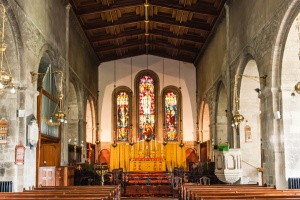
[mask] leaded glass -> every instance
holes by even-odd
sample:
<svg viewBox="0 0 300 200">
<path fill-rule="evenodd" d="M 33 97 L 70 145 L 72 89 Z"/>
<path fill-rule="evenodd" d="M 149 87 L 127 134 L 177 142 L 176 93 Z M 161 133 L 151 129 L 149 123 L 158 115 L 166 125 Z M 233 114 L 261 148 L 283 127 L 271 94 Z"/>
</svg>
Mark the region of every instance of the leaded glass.
<svg viewBox="0 0 300 200">
<path fill-rule="evenodd" d="M 117 140 L 120 141 L 128 141 L 129 135 L 129 97 L 127 92 L 119 92 L 117 96 Z"/>
<path fill-rule="evenodd" d="M 165 93 L 165 116 L 165 123 L 167 140 L 174 141 L 174 140 L 178 140 L 178 115 L 177 96 L 174 92 L 170 91 Z"/>
<path fill-rule="evenodd" d="M 155 104 L 154 81 L 152 77 L 150 76 L 145 75 L 140 78 L 139 83 L 139 140 L 143 140 L 147 138 L 155 139 L 154 129 L 155 125 Z"/>
</svg>

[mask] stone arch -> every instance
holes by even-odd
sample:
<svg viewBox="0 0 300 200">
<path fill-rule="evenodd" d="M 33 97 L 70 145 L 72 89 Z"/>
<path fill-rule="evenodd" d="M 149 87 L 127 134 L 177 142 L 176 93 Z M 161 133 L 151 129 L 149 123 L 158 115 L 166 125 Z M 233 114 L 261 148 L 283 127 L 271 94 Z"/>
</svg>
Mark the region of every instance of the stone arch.
<svg viewBox="0 0 300 200">
<path fill-rule="evenodd" d="M 262 185 L 260 177 L 258 177 L 257 168 L 262 167 L 261 158 L 261 136 L 260 97 L 261 91 L 260 87 L 261 83 L 261 78 L 259 78 L 259 74 L 257 64 L 255 60 L 248 60 L 240 77 L 240 93 L 239 97 L 240 103 L 239 110 L 240 114 L 244 116 L 244 121 L 240 125 L 239 143 L 241 148 L 243 157 L 246 162 L 242 162 L 243 174 L 243 178 L 247 177 L 246 181 L 250 180 L 255 182 L 254 183 L 258 182 Z M 248 56 L 249 59 L 252 56 Z M 250 163 L 251 165 L 247 164 Z"/>
<path fill-rule="evenodd" d="M 101 149 L 98 155 L 98 159 L 100 164 L 106 163 L 109 167 L 110 163 L 110 153 L 109 149 L 102 148 L 104 149 Z"/>
<path fill-rule="evenodd" d="M 209 104 L 204 101 L 201 102 L 200 113 L 199 125 L 200 131 L 200 138 L 199 138 L 201 142 L 204 142 L 210 140 L 210 119 Z"/>
<path fill-rule="evenodd" d="M 199 158 L 199 156 L 196 149 L 192 148 L 187 148 L 186 151 L 186 162 L 189 167 L 190 165 L 188 164 L 198 162 Z"/>
<path fill-rule="evenodd" d="M 286 180 L 286 161 L 289 162 L 289 160 L 284 153 L 279 152 L 285 152 L 285 143 L 284 138 L 287 130 L 283 128 L 283 122 L 282 118 L 289 118 L 286 114 L 283 113 L 283 108 L 281 108 L 285 105 L 281 103 L 286 100 L 283 95 L 286 95 L 284 90 L 284 94 L 281 93 L 281 89 L 286 89 L 281 87 L 283 74 L 283 59 L 285 48 L 285 44 L 287 40 L 291 27 L 296 17 L 300 11 L 300 2 L 295 0 L 288 6 L 280 25 L 276 39 L 272 60 L 272 65 L 270 70 L 272 73 L 271 85 L 272 103 L 272 113 L 282 113 L 283 115 L 280 119 L 272 117 L 273 129 L 273 136 L 269 142 L 272 144 L 272 148 L 277 148 L 276 152 L 274 156 L 274 166 L 275 184 L 277 188 L 286 188 L 287 183 Z M 286 153 L 289 154 L 289 152 Z"/>
<path fill-rule="evenodd" d="M 20 51 L 22 51 L 23 45 L 23 44 L 20 32 L 19 26 L 14 13 L 10 5 L 9 5 L 7 0 L 1 0 L 0 3 L 5 7 L 7 20 L 8 22 L 6 26 L 6 31 L 8 26 L 9 30 L 9 35 L 7 31 L 5 33 L 5 37 L 10 37 L 13 44 L 9 44 L 7 49 L 6 51 L 8 60 L 10 65 L 14 66 L 14 69 L 16 68 L 17 70 L 13 70 L 19 73 L 17 77 L 13 74 L 14 79 L 18 80 L 23 81 L 22 79 L 25 79 L 29 77 L 27 76 L 22 76 L 20 75 L 25 74 L 25 70 L 24 66 L 22 62 Z M 9 47 L 14 46 L 13 50 Z M 11 56 L 14 59 L 10 59 Z M 12 56 L 9 55 L 12 54 Z"/>
<path fill-rule="evenodd" d="M 282 124 L 281 135 L 278 135 L 278 139 L 273 137 L 271 141 L 274 144 L 276 140 L 280 140 L 285 153 L 285 168 L 286 166 L 285 175 L 286 179 L 300 176 L 297 169 L 300 167 L 300 156 L 290 147 L 294 147 L 298 145 L 300 141 L 298 138 L 300 128 L 299 123 L 296 119 L 300 117 L 300 107 L 298 103 L 297 103 L 300 99 L 299 93 L 295 89 L 295 85 L 300 81 L 299 78 L 300 73 L 299 66 L 299 36 L 300 12 L 298 8 L 298 14 L 291 23 L 286 36 L 284 48 L 281 57 L 280 75 L 281 95 L 281 102 L 277 102 L 279 103 L 278 109 L 273 111 L 274 112 L 274 116 L 277 120 L 281 119 Z M 292 20 L 293 18 L 288 19 Z"/>
<path fill-rule="evenodd" d="M 94 102 L 92 98 L 90 96 L 87 100 L 86 105 L 86 124 L 86 142 L 92 143 L 92 145 L 95 141 L 96 137 L 96 120 L 95 111 Z"/>
<path fill-rule="evenodd" d="M 225 86 L 223 82 L 221 80 L 218 84 L 217 88 L 216 105 L 216 110 L 215 114 L 216 126 L 215 139 L 214 137 L 215 143 L 215 144 L 227 142 L 229 141 L 229 137 L 227 133 L 227 118 L 226 114 L 227 106 L 227 95 Z"/>
</svg>

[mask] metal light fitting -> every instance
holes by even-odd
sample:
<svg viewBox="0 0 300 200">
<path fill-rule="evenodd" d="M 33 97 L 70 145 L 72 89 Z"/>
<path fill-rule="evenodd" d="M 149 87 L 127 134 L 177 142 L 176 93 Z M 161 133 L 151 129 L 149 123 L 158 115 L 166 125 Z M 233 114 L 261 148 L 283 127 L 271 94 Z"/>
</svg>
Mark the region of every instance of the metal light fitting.
<svg viewBox="0 0 300 200">
<path fill-rule="evenodd" d="M 10 91 L 11 94 L 15 93 L 15 87 L 13 83 L 13 80 L 10 70 L 8 70 L 9 72 L 6 71 L 4 65 L 3 67 L 3 62 L 5 57 L 6 45 L 4 42 L 5 34 L 5 30 L 6 12 L 5 8 L 3 4 L 0 4 L 0 6 L 2 9 L 2 21 L 1 40 L 1 45 L 0 50 L 1 54 L 0 69 L 0 94 L 1 96 L 4 92 L 4 89 L 7 88 L 11 88 Z M 7 68 L 9 69 L 9 64 L 7 63 Z M 7 59 L 6 59 L 6 63 L 7 61 Z"/>
</svg>

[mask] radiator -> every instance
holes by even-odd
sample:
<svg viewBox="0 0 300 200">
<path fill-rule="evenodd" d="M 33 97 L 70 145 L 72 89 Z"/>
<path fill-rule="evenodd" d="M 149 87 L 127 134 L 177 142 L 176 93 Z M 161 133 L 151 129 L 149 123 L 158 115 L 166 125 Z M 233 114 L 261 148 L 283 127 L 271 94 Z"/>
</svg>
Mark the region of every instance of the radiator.
<svg viewBox="0 0 300 200">
<path fill-rule="evenodd" d="M 0 192 L 12 192 L 12 181 L 0 181 Z"/>
<path fill-rule="evenodd" d="M 288 178 L 288 189 L 300 189 L 300 178 Z"/>
</svg>

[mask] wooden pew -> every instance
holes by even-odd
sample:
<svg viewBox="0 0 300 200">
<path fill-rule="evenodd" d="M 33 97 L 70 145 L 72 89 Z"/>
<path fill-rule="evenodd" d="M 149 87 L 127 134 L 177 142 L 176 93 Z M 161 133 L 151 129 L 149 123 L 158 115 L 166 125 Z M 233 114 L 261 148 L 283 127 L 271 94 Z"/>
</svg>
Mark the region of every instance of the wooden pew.
<svg viewBox="0 0 300 200">
<path fill-rule="evenodd" d="M 51 200 L 56 199 L 68 200 L 75 199 L 73 200 L 81 199 L 86 200 L 84 199 L 95 200 L 120 200 L 120 185 L 115 186 L 70 186 L 48 187 L 39 187 L 32 190 L 25 190 L 22 192 L 17 192 L 1 193 L 0 199 L 7 199 L 18 200 L 22 199 L 47 200 L 47 199 Z"/>
<path fill-rule="evenodd" d="M 220 190 L 234 190 L 237 188 L 241 188 L 245 189 L 246 188 L 250 189 L 259 190 L 264 189 L 262 190 L 269 189 L 273 189 L 275 188 L 267 187 L 263 187 L 256 185 L 228 185 L 224 184 L 220 185 L 200 185 L 195 183 L 193 184 L 183 184 L 183 185 L 180 191 L 180 199 L 185 199 L 183 200 L 192 199 L 193 195 L 194 192 L 197 191 L 209 190 L 210 191 L 215 189 Z"/>
<path fill-rule="evenodd" d="M 62 191 L 60 190 L 66 191 L 64 190 L 69 190 L 73 192 L 79 190 L 87 190 L 91 192 L 94 190 L 97 192 L 102 191 L 111 191 L 112 193 L 112 195 L 110 195 L 114 198 L 121 198 L 121 185 L 105 185 L 103 186 L 66 186 L 44 186 L 36 188 L 34 188 L 35 191 L 40 190 L 58 190 Z"/>
<path fill-rule="evenodd" d="M 207 185 L 187 184 L 182 185 L 182 193 L 179 199 L 190 200 L 213 199 L 259 199 L 300 199 L 300 190 L 276 190 L 275 188 L 267 187 L 256 186 L 246 185 Z"/>
</svg>

